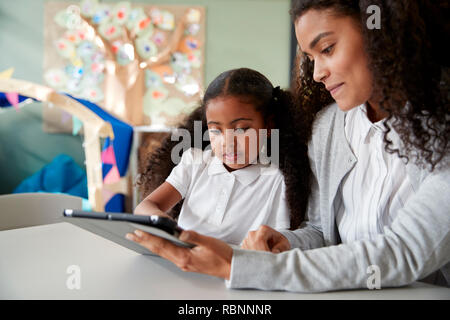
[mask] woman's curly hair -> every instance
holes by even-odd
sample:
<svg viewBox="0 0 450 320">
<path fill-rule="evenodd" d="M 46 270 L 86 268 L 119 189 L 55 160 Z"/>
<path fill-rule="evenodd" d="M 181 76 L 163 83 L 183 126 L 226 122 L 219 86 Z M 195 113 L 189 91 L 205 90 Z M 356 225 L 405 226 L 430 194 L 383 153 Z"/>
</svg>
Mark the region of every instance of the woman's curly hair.
<svg viewBox="0 0 450 320">
<path fill-rule="evenodd" d="M 209 101 L 218 97 L 233 96 L 253 105 L 257 111 L 261 113 L 268 126 L 270 120 L 274 128 L 279 130 L 279 149 L 278 166 L 283 174 L 286 187 L 286 196 L 291 216 L 291 228 L 296 229 L 304 219 L 310 187 L 310 168 L 307 153 L 307 132 L 303 124 L 303 119 L 294 103 L 293 98 L 290 92 L 275 88 L 267 78 L 259 72 L 244 68 L 227 71 L 221 74 L 208 86 L 200 106 L 189 115 L 185 122 L 177 127 L 186 130 L 190 133 L 190 137 L 194 137 L 195 122 L 201 121 L 202 134 L 208 131 L 205 112 Z M 162 143 L 161 147 L 149 155 L 145 168 L 137 182 L 142 188 L 144 196 L 148 194 L 164 182 L 175 165 L 171 159 L 171 153 L 179 142 L 171 140 L 170 135 Z M 169 212 L 172 217 L 177 218 L 181 209 L 182 201 Z M 202 151 L 210 145 L 209 141 L 202 141 Z M 272 150 L 270 142 L 273 135 L 268 138 L 267 150 Z M 194 147 L 194 139 L 191 139 L 191 147 Z M 268 156 L 272 156 L 269 151 Z"/>
<path fill-rule="evenodd" d="M 450 36 L 450 25 L 445 22 L 449 12 L 449 1 L 371 0 L 297 0 L 292 3 L 291 14 L 294 22 L 309 9 L 332 9 L 336 15 L 353 16 L 360 24 L 369 61 L 369 67 L 373 75 L 374 90 L 381 93 L 382 100 L 379 106 L 389 114 L 384 124 L 386 129 L 384 139 L 386 152 L 397 154 L 408 161 L 413 159 L 416 164 L 434 170 L 436 166 L 445 165 L 449 150 L 449 61 L 445 48 Z M 298 105 L 303 111 L 303 115 L 310 118 L 307 124 L 310 131 L 316 113 L 332 102 L 331 96 L 323 85 L 313 80 L 313 63 L 300 53 L 297 57 L 297 64 L 294 77 L 293 90 Z M 381 19 L 379 30 L 366 27 L 366 21 L 372 15 L 366 11 L 371 4 L 379 7 Z M 393 128 L 403 143 L 400 150 L 394 147 L 387 135 Z"/>
</svg>

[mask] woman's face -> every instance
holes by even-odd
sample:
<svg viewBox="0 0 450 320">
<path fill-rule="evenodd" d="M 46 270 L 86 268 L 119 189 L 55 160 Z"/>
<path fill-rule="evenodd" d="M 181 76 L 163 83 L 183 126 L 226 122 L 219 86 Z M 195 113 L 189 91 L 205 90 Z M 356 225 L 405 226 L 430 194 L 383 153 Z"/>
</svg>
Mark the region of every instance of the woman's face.
<svg viewBox="0 0 450 320">
<path fill-rule="evenodd" d="M 216 157 L 220 159 L 230 171 L 245 167 L 256 161 L 258 155 L 259 133 L 259 129 L 265 129 L 264 120 L 260 112 L 257 112 L 252 104 L 247 103 L 236 97 L 230 96 L 214 98 L 208 102 L 206 108 L 206 116 L 211 145 L 213 151 Z"/>
<path fill-rule="evenodd" d="M 312 9 L 307 11 L 295 21 L 296 36 L 301 50 L 314 64 L 314 81 L 323 83 L 342 111 L 347 111 L 371 99 L 373 94 L 372 75 L 368 68 L 368 60 L 364 48 L 363 39 L 360 27 L 353 17 L 333 15 L 331 10 L 318 10 Z"/>
</svg>

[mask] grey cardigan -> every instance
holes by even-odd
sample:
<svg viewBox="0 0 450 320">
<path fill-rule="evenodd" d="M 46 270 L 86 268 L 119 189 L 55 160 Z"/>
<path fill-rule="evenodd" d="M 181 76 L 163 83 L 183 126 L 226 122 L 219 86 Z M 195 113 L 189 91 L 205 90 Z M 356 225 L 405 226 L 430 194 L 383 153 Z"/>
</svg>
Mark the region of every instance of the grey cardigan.
<svg viewBox="0 0 450 320">
<path fill-rule="evenodd" d="M 368 283 L 374 283 L 374 265 L 378 267 L 381 288 L 403 286 L 426 277 L 440 269 L 447 282 L 450 283 L 450 170 L 448 162 L 431 173 L 414 165 L 410 160 L 407 165 L 407 172 L 416 192 L 407 202 L 392 224 L 373 240 L 361 240 L 346 244 L 341 244 L 335 221 L 336 214 L 334 206 L 340 196 L 338 189 L 344 177 L 353 167 L 357 160 L 351 150 L 344 133 L 344 124 L 345 114 L 334 103 L 321 111 L 314 123 L 313 133 L 308 150 L 313 177 L 313 182 L 307 214 L 307 221 L 302 224 L 301 228 L 294 231 L 282 231 L 294 249 L 278 254 L 273 254 L 268 252 L 233 249 L 230 280 L 225 281 L 228 288 L 256 288 L 266 290 L 283 290 L 301 292 L 315 292 L 368 287 Z M 401 147 L 400 139 L 394 132 L 390 137 L 396 146 Z"/>
</svg>

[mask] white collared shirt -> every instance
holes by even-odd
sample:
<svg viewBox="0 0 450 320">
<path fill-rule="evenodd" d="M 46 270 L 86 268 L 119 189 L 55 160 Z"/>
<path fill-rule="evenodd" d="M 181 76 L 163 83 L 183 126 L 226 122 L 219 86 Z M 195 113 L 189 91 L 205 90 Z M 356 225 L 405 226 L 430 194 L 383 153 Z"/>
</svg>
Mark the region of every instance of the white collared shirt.
<svg viewBox="0 0 450 320">
<path fill-rule="evenodd" d="M 283 175 L 278 168 L 259 164 L 253 164 L 241 169 L 228 172 L 221 161 L 213 155 L 211 150 L 203 150 L 192 148 L 183 153 L 180 163 L 173 169 L 166 181 L 179 191 L 184 200 L 178 221 L 179 226 L 184 229 L 197 231 L 202 234 L 215 237 L 231 244 L 240 244 L 249 231 L 255 230 L 263 224 L 276 229 L 288 229 L 290 225 L 289 210 L 285 194 L 286 188 Z"/>
<path fill-rule="evenodd" d="M 383 141 L 384 129 L 383 120 L 373 123 L 368 119 L 366 105 L 364 104 L 347 112 L 345 119 L 345 134 L 352 150 L 357 159 L 355 166 L 344 179 L 340 187 L 342 201 L 337 203 L 337 210 L 336 221 L 342 242 L 347 243 L 363 239 L 372 239 L 378 234 L 383 233 L 384 226 L 389 226 L 395 218 L 398 212 L 404 205 L 410 196 L 415 193 L 406 171 L 406 165 L 396 154 L 386 153 Z"/>
</svg>

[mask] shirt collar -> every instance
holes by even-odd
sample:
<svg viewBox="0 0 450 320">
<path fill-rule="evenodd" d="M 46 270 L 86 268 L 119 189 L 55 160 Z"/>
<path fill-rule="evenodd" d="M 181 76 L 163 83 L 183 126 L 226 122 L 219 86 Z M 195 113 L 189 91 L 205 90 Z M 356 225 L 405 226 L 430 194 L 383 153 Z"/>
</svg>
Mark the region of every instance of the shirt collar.
<svg viewBox="0 0 450 320">
<path fill-rule="evenodd" d="M 208 172 L 209 176 L 222 174 L 226 176 L 233 177 L 234 176 L 242 185 L 246 186 L 250 184 L 258 178 L 262 173 L 266 174 L 265 172 L 268 166 L 259 164 L 253 164 L 241 169 L 230 172 L 226 169 L 221 160 L 214 156 L 209 164 L 208 168 Z"/>
<path fill-rule="evenodd" d="M 370 121 L 367 115 L 367 107 L 366 102 L 358 107 L 360 116 L 359 119 L 360 130 L 361 136 L 364 140 L 368 139 L 370 133 L 372 132 L 383 133 L 385 130 L 383 123 L 384 123 L 385 119 L 380 120 L 374 123 Z"/>
</svg>

